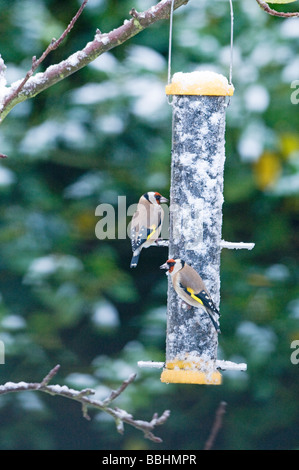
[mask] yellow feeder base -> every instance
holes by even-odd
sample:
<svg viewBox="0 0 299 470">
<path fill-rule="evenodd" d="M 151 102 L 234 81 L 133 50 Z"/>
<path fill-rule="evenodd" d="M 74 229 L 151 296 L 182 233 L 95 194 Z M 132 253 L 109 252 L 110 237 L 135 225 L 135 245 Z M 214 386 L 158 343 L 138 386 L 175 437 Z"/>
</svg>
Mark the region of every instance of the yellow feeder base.
<svg viewBox="0 0 299 470">
<path fill-rule="evenodd" d="M 206 371 L 199 368 L 199 363 L 193 363 L 185 361 L 174 361 L 176 362 L 167 363 L 161 375 L 161 382 L 166 383 L 181 383 L 190 384 L 213 385 L 221 385 L 222 381 L 222 376 L 218 370 Z"/>
</svg>

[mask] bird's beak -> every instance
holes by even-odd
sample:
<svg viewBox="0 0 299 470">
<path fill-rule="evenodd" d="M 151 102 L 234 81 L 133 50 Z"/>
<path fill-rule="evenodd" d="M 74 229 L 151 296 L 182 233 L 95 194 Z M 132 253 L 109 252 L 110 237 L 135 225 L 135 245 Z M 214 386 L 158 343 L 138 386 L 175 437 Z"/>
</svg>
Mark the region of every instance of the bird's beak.
<svg viewBox="0 0 299 470">
<path fill-rule="evenodd" d="M 166 263 L 165 263 L 159 267 L 161 268 L 159 269 L 164 269 L 168 270 L 169 268 L 168 264 Z"/>
<path fill-rule="evenodd" d="M 162 196 L 161 195 L 160 202 L 161 203 L 166 203 L 170 201 L 166 198 Z"/>
</svg>

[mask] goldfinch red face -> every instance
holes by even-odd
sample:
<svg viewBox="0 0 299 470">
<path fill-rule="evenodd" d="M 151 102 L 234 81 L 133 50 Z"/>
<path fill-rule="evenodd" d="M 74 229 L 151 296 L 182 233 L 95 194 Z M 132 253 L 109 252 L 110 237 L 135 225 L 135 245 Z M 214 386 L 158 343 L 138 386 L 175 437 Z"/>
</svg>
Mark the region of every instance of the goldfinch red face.
<svg viewBox="0 0 299 470">
<path fill-rule="evenodd" d="M 150 191 L 152 192 L 147 192 L 144 196 L 149 202 L 155 205 L 160 205 L 161 203 L 165 203 L 169 201 L 158 192 L 154 192 Z"/>
<path fill-rule="evenodd" d="M 160 266 L 160 269 L 166 269 L 168 272 L 165 274 L 169 274 L 173 275 L 175 274 L 182 269 L 185 265 L 185 261 L 181 259 L 171 259 L 173 258 L 169 259 L 164 264 Z"/>
<path fill-rule="evenodd" d="M 174 259 L 171 259 L 167 260 L 164 264 L 160 266 L 160 269 L 164 269 L 168 270 L 169 273 L 172 273 L 176 264 L 176 261 Z"/>
</svg>

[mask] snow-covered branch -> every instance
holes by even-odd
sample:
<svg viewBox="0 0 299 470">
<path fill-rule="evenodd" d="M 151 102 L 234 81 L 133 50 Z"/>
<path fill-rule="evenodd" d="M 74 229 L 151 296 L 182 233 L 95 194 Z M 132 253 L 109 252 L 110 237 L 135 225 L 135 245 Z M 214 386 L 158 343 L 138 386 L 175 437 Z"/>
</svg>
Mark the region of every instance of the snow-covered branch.
<svg viewBox="0 0 299 470">
<path fill-rule="evenodd" d="M 46 393 L 55 396 L 59 396 L 79 402 L 81 405 L 84 418 L 90 420 L 88 413 L 88 408 L 96 409 L 105 412 L 114 418 L 118 432 L 123 433 L 124 429 L 124 424 L 130 425 L 143 432 L 145 437 L 157 443 L 163 442 L 160 438 L 152 433 L 156 426 L 164 424 L 171 413 L 167 410 L 160 416 L 155 413 L 151 421 L 135 420 L 132 415 L 126 411 L 119 408 L 111 408 L 110 405 L 134 380 L 136 376 L 135 374 L 131 375 L 127 380 L 122 383 L 120 387 L 116 390 L 111 391 L 109 397 L 102 401 L 91 398 L 96 392 L 89 388 L 84 389 L 79 391 L 72 389 L 65 385 L 48 385 L 59 370 L 60 366 L 56 365 L 40 383 L 28 383 L 23 381 L 16 383 L 12 382 L 8 382 L 0 386 L 0 396 L 6 394 L 27 391 L 37 391 Z"/>
<path fill-rule="evenodd" d="M 147 10 L 139 13 L 134 9 L 130 10 L 131 19 L 125 20 L 123 24 L 117 28 L 107 33 L 103 33 L 97 30 L 93 40 L 87 43 L 83 49 L 78 51 L 59 63 L 49 67 L 43 72 L 34 74 L 35 70 L 49 53 L 52 50 L 57 48 L 73 26 L 88 0 L 84 0 L 79 10 L 69 25 L 58 40 L 53 40 L 46 50 L 38 60 L 34 57 L 32 61 L 32 66 L 24 78 L 14 83 L 7 87 L 4 77 L 4 62 L 0 69 L 0 123 L 4 119 L 14 106 L 19 103 L 33 97 L 87 65 L 103 53 L 112 49 L 122 44 L 159 20 L 168 19 L 170 15 L 171 5 L 171 0 L 162 0 L 158 3 Z M 189 2 L 189 0 L 174 0 L 174 10 Z"/>
<path fill-rule="evenodd" d="M 268 3 L 262 0 L 256 0 L 260 7 L 269 14 L 273 16 L 288 18 L 293 17 L 299 17 L 299 12 L 283 12 L 277 11 L 269 7 Z"/>
</svg>

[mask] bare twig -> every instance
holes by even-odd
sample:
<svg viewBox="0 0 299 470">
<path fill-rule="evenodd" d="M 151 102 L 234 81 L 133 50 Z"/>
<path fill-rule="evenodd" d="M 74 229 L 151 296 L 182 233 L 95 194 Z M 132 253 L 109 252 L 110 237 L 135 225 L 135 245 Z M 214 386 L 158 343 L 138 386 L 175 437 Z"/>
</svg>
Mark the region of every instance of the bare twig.
<svg viewBox="0 0 299 470">
<path fill-rule="evenodd" d="M 84 0 L 82 4 L 76 14 L 71 21 L 58 40 L 57 41 L 54 37 L 51 42 L 47 48 L 38 60 L 35 55 L 32 59 L 32 66 L 30 70 L 29 70 L 24 78 L 19 85 L 14 91 L 11 95 L 10 95 L 4 100 L 3 107 L 7 107 L 10 102 L 19 95 L 24 86 L 32 75 L 33 75 L 35 71 L 39 66 L 45 59 L 51 51 L 56 50 L 71 30 L 81 14 L 86 5 L 89 0 Z"/>
<path fill-rule="evenodd" d="M 110 396 L 106 398 L 103 402 L 104 405 L 110 405 L 110 403 L 118 397 L 135 379 L 136 378 L 136 374 L 132 374 L 128 379 L 124 381 L 120 387 L 116 390 L 112 390 Z"/>
<path fill-rule="evenodd" d="M 156 443 L 163 442 L 160 438 L 154 435 L 152 431 L 158 426 L 164 424 L 171 413 L 167 410 L 159 417 L 156 413 L 150 422 L 139 420 L 135 420 L 132 415 L 119 408 L 112 408 L 108 406 L 114 400 L 133 382 L 136 376 L 135 374 L 131 375 L 116 391 L 112 391 L 109 397 L 103 401 L 97 400 L 89 396 L 96 394 L 94 390 L 87 388 L 80 391 L 72 389 L 66 386 L 54 385 L 49 385 L 50 380 L 56 375 L 60 367 L 58 364 L 45 377 L 40 383 L 33 383 L 21 382 L 17 383 L 9 382 L 0 386 L 0 395 L 25 391 L 40 391 L 55 396 L 57 395 L 66 398 L 79 402 L 82 408 L 83 417 L 90 420 L 88 413 L 88 408 L 96 409 L 105 412 L 114 418 L 118 432 L 124 433 L 124 424 L 128 424 L 144 433 L 144 437 L 149 439 Z"/>
<path fill-rule="evenodd" d="M 214 444 L 216 438 L 222 426 L 223 419 L 224 413 L 225 415 L 227 403 L 223 401 L 219 404 L 219 406 L 216 412 L 215 419 L 210 435 L 207 441 L 206 441 L 204 450 L 211 450 Z"/>
<path fill-rule="evenodd" d="M 288 18 L 291 17 L 299 17 L 299 12 L 280 12 L 270 8 L 268 4 L 265 1 L 261 0 L 256 0 L 260 7 L 269 14 L 273 16 L 280 17 Z"/>
<path fill-rule="evenodd" d="M 130 10 L 130 15 L 135 18 L 138 19 L 139 19 L 139 13 L 135 10 L 137 9 L 133 8 Z"/>
<path fill-rule="evenodd" d="M 41 387 L 42 388 L 48 385 L 52 378 L 56 375 L 60 368 L 60 365 L 56 365 L 45 377 L 42 381 L 40 385 Z"/>
<path fill-rule="evenodd" d="M 33 97 L 87 65 L 103 53 L 119 46 L 139 33 L 156 22 L 162 20 L 169 18 L 172 0 L 163 0 L 142 13 L 137 13 L 136 10 L 131 11 L 134 17 L 124 22 L 124 24 L 108 33 L 101 33 L 98 29 L 93 40 L 87 43 L 83 49 L 76 52 L 66 59 L 59 63 L 49 67 L 43 72 L 33 75 L 33 73 L 49 52 L 58 46 L 68 33 L 78 18 L 83 8 L 88 1 L 86 0 L 68 27 L 57 41 L 53 40 L 47 49 L 38 60 L 33 59 L 32 67 L 22 80 L 14 83 L 2 91 L 2 103 L 0 103 L 0 121 L 1 123 L 14 106 L 19 103 Z M 189 0 L 174 0 L 174 10 L 189 2 Z"/>
</svg>

